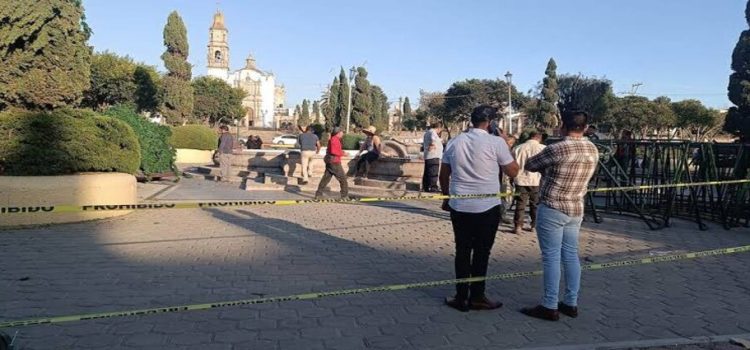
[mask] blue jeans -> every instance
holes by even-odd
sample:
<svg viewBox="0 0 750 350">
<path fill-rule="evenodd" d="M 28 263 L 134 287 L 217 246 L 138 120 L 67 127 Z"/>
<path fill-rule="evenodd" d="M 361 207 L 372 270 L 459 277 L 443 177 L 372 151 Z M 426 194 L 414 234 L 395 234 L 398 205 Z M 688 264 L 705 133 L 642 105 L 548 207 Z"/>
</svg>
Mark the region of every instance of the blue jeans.
<svg viewBox="0 0 750 350">
<path fill-rule="evenodd" d="M 580 288 L 581 265 L 578 255 L 578 240 L 582 217 L 571 217 L 560 211 L 540 203 L 538 208 L 536 225 L 536 229 L 542 256 L 543 268 L 544 292 L 542 306 L 551 309 L 558 309 L 558 298 L 561 273 L 561 262 L 564 270 L 566 286 L 563 302 L 569 306 L 577 306 L 578 293 Z"/>
</svg>

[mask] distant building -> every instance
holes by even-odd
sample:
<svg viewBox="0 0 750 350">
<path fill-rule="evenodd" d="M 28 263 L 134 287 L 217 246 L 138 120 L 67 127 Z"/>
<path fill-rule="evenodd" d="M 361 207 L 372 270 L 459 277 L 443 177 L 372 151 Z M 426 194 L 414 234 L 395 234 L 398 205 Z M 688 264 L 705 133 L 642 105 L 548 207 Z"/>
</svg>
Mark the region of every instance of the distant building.
<svg viewBox="0 0 750 350">
<path fill-rule="evenodd" d="M 247 94 L 241 103 L 247 108 L 247 114 L 240 122 L 243 127 L 259 127 L 270 128 L 275 127 L 275 109 L 284 107 L 285 99 L 285 86 L 276 86 L 276 80 L 273 73 L 262 71 L 257 67 L 255 58 L 251 54 L 246 58 L 244 67 L 230 73 L 230 53 L 228 41 L 228 30 L 226 26 L 223 13 L 217 11 L 213 18 L 213 22 L 209 30 L 209 41 L 207 53 L 207 75 L 221 79 L 234 87 L 242 88 Z"/>
</svg>

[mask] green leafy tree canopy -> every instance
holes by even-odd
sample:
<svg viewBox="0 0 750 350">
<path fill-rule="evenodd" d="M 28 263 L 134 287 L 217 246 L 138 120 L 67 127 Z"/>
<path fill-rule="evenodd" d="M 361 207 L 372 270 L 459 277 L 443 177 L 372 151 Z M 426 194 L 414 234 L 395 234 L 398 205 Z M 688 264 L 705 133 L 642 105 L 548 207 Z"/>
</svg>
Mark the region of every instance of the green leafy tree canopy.
<svg viewBox="0 0 750 350">
<path fill-rule="evenodd" d="M 86 44 L 90 31 L 85 22 L 84 11 L 80 1 L 60 0 L 15 0 L 4 1 L 0 13 L 0 100 L 0 109 L 9 105 L 34 110 L 48 110 L 66 106 L 75 106 L 79 103 L 89 85 L 91 50 Z"/>
</svg>

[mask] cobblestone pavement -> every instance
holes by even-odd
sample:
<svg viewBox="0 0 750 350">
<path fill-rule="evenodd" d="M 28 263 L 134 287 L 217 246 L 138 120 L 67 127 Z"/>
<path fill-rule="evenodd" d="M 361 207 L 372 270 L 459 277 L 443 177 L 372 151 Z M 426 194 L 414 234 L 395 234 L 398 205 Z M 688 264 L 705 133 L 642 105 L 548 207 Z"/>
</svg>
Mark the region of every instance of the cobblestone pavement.
<svg viewBox="0 0 750 350">
<path fill-rule="evenodd" d="M 145 211 L 105 221 L 0 231 L 0 321 L 49 316 L 176 305 L 451 278 L 453 245 L 450 223 L 435 201 L 368 204 L 335 204 L 229 209 Z M 506 303 L 504 308 L 496 311 L 461 313 L 443 306 L 442 298 L 453 293 L 452 286 L 190 312 L 5 329 L 11 335 L 18 329 L 20 349 L 414 349 L 485 349 L 551 346 L 744 333 L 750 332 L 750 253 L 696 260 L 618 268 L 584 273 L 580 318 L 549 322 L 528 319 L 516 310 L 539 302 L 541 281 L 539 277 L 488 283 L 489 295 Z M 715 225 L 702 233 L 690 222 L 675 220 L 671 228 L 652 232 L 636 219 L 610 215 L 603 224 L 585 223 L 581 239 L 581 258 L 596 262 L 647 256 L 652 253 L 693 251 L 750 244 L 750 229 L 724 230 Z M 495 243 L 489 273 L 536 270 L 541 267 L 535 235 L 513 236 L 505 226 Z M 205 185 L 217 200 L 233 188 L 185 180 L 162 197 L 185 200 L 205 193 L 195 189 Z M 292 198 L 298 195 L 275 192 L 249 194 L 254 198 Z"/>
</svg>

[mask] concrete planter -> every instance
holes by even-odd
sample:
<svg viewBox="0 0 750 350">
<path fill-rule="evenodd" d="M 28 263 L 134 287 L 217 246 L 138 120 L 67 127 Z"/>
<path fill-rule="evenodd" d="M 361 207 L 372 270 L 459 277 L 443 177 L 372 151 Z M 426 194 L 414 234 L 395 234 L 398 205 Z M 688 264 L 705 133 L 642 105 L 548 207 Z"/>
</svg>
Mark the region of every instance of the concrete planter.
<svg viewBox="0 0 750 350">
<path fill-rule="evenodd" d="M 0 176 L 0 227 L 77 222 L 126 215 L 130 210 L 114 210 L 67 213 L 49 213 L 50 208 L 55 205 L 72 205 L 76 206 L 91 205 L 106 205 L 133 204 L 137 203 L 137 191 L 136 178 L 132 175 L 120 173 L 82 173 L 84 174 L 57 176 Z"/>
<path fill-rule="evenodd" d="M 214 161 L 212 159 L 213 151 L 200 150 L 192 149 L 182 149 L 178 148 L 176 151 L 176 159 L 175 163 L 180 164 L 210 164 Z"/>
</svg>

